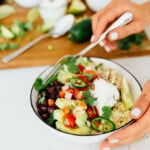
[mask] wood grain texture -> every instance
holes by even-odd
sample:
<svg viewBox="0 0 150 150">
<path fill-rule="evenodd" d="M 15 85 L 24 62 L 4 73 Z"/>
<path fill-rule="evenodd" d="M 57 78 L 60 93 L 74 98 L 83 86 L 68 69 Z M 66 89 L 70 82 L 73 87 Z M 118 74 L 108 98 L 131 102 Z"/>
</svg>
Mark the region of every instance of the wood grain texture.
<svg viewBox="0 0 150 150">
<path fill-rule="evenodd" d="M 50 38 L 50 37 L 43 40 L 34 46 L 29 49 L 25 52 L 13 60 L 8 63 L 4 64 L 0 61 L 0 69 L 8 69 L 12 68 L 29 67 L 38 66 L 49 65 L 53 64 L 60 58 L 65 55 L 70 55 L 78 53 L 81 50 L 87 46 L 91 42 L 81 43 L 83 44 L 78 44 L 68 40 L 66 35 L 64 36 L 56 39 Z M 149 55 L 150 53 L 150 43 L 146 39 L 143 44 L 147 46 L 145 49 L 140 48 L 135 46 L 129 51 L 125 51 L 117 50 L 110 53 L 105 52 L 105 50 L 99 46 L 97 46 L 94 48 L 88 53 L 85 55 L 88 56 L 99 57 L 109 59 L 116 58 L 129 57 L 138 56 Z M 16 9 L 16 12 L 10 16 L 0 22 L 0 24 L 3 24 L 9 27 L 16 19 L 24 21 L 26 21 L 26 15 L 28 11 L 28 9 L 22 8 L 20 7 L 15 4 L 13 4 Z M 26 36 L 22 39 L 20 39 L 20 47 L 21 47 L 25 45 L 37 37 L 38 37 L 42 34 L 41 33 L 37 31 L 37 25 L 42 24 L 42 20 L 40 18 L 34 25 L 35 29 L 32 31 L 27 32 Z M 11 53 L 16 50 L 11 50 L 9 51 L 0 51 L 0 59 L 4 56 L 5 56 Z M 51 45 L 53 48 L 53 50 L 48 50 L 48 45 Z M 86 15 L 90 15 L 92 14 L 89 10 Z M 11 40 L 14 42 L 17 42 L 16 38 L 15 40 Z"/>
</svg>

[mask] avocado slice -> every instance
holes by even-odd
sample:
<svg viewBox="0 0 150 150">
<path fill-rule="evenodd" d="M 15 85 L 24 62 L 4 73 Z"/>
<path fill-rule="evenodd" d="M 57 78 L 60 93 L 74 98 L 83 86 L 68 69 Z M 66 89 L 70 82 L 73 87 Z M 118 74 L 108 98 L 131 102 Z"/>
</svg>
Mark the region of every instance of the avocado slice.
<svg viewBox="0 0 150 150">
<path fill-rule="evenodd" d="M 82 13 L 86 11 L 86 7 L 84 3 L 80 0 L 74 0 L 71 4 L 68 10 L 68 14 L 69 13 L 77 15 Z"/>
<path fill-rule="evenodd" d="M 56 123 L 56 127 L 57 129 L 68 133 L 80 135 L 90 135 L 91 133 L 91 129 L 90 128 L 86 126 L 82 127 L 72 128 L 65 127 L 64 124 L 60 123 L 62 122 L 57 121 Z"/>
<path fill-rule="evenodd" d="M 129 85 L 128 87 L 128 83 L 126 79 L 127 78 L 123 78 L 121 88 L 121 98 L 124 105 L 127 110 L 130 110 L 133 106 L 134 105 L 132 96 L 130 90 Z"/>
<path fill-rule="evenodd" d="M 15 38 L 15 36 L 10 30 L 3 26 L 0 26 L 1 33 L 3 37 L 7 39 L 11 39 Z"/>
</svg>

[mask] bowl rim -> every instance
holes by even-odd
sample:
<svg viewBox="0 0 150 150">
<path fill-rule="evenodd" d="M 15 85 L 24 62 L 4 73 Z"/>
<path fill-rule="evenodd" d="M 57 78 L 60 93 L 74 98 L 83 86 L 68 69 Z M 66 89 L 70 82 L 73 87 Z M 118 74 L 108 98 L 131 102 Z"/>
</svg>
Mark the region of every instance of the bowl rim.
<svg viewBox="0 0 150 150">
<path fill-rule="evenodd" d="M 130 125 L 135 122 L 137 121 L 134 119 L 132 119 L 128 122 L 122 126 L 112 131 L 107 132 L 102 134 L 98 134 L 86 135 L 81 135 L 70 133 L 65 132 L 57 129 L 49 125 L 45 122 L 42 119 L 37 112 L 36 112 L 32 103 L 32 93 L 34 88 L 34 84 L 33 84 L 31 89 L 30 96 L 30 102 L 32 109 L 34 112 L 34 113 L 37 117 L 38 118 L 47 126 L 51 128 L 51 129 L 56 131 L 59 132 L 69 135 L 80 137 L 91 137 L 96 136 L 105 135 L 109 133 L 117 132 L 117 131 L 122 129 Z M 139 87 L 142 92 L 142 87 L 140 83 L 136 77 L 127 69 L 118 63 L 113 60 L 109 59 L 100 58 L 96 57 L 90 57 L 88 58 L 99 59 L 110 62 L 110 63 L 114 63 L 114 64 L 119 66 L 120 67 L 132 76 L 139 86 Z M 49 66 L 42 71 L 37 77 L 37 78 L 39 77 L 46 71 L 50 68 L 54 66 L 52 65 Z M 89 56 L 85 56 L 83 57 L 87 57 Z"/>
</svg>

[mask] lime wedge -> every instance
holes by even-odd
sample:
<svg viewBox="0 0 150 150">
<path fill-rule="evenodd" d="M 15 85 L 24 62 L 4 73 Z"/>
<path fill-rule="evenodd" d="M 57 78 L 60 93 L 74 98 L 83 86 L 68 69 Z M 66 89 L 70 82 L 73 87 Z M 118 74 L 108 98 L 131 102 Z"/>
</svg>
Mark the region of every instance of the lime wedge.
<svg viewBox="0 0 150 150">
<path fill-rule="evenodd" d="M 126 79 L 127 78 L 123 78 L 121 88 L 121 96 L 122 102 L 123 102 L 126 109 L 128 110 L 132 108 L 133 106 L 134 105 L 132 96 L 130 90 L 128 83 Z"/>
<path fill-rule="evenodd" d="M 2 19 L 8 16 L 14 12 L 15 12 L 15 9 L 11 6 L 7 5 L 4 5 L 0 6 L 0 19 Z"/>
<path fill-rule="evenodd" d="M 80 14 L 86 11 L 86 7 L 84 3 L 80 0 L 73 0 L 73 1 L 70 6 L 68 10 L 68 13 L 75 14 Z"/>
<path fill-rule="evenodd" d="M 28 22 L 32 22 L 32 23 L 36 21 L 39 17 L 40 16 L 39 12 L 39 8 L 33 8 L 28 12 L 27 17 Z"/>
</svg>

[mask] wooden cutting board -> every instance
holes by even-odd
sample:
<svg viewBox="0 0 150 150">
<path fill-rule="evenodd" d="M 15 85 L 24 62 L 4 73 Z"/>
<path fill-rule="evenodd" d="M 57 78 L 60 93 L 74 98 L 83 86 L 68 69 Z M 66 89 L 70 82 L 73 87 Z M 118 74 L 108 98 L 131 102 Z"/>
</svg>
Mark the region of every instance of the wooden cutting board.
<svg viewBox="0 0 150 150">
<path fill-rule="evenodd" d="M 84 48 L 90 43 L 88 42 L 80 44 L 75 43 L 67 39 L 67 35 L 64 36 L 56 39 L 54 39 L 50 38 L 50 37 L 43 40 L 34 46 L 29 49 L 25 52 L 13 60 L 5 64 L 1 62 L 0 63 L 0 69 L 7 69 L 14 68 L 29 67 L 38 66 L 51 65 L 55 63 L 58 59 L 65 55 L 70 55 L 75 54 Z M 150 43 L 146 39 L 143 44 L 146 45 L 146 48 L 142 48 L 134 46 L 131 50 L 127 51 L 125 51 L 117 50 L 110 53 L 105 52 L 105 50 L 99 46 L 97 46 L 85 55 L 88 56 L 99 57 L 109 59 L 115 58 L 130 57 L 137 56 L 150 55 Z M 28 9 L 22 8 L 18 6 L 15 4 L 13 4 L 17 10 L 15 13 L 5 19 L 3 19 L 0 23 L 1 24 L 5 24 L 3 25 L 9 26 L 17 19 L 19 20 L 26 21 L 26 15 L 28 11 Z M 23 39 L 21 39 L 20 47 L 24 46 L 35 38 L 40 36 L 42 34 L 37 31 L 36 27 L 40 24 L 42 24 L 42 20 L 40 19 L 34 24 L 35 28 L 34 31 L 29 31 Z M 5 56 L 15 51 L 16 50 L 10 50 L 8 51 L 0 51 L 0 59 L 4 56 Z M 48 47 L 49 45 L 53 47 L 53 50 L 49 50 Z M 90 13 L 91 14 L 92 13 L 88 11 L 88 13 Z"/>
</svg>

